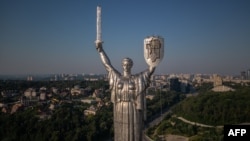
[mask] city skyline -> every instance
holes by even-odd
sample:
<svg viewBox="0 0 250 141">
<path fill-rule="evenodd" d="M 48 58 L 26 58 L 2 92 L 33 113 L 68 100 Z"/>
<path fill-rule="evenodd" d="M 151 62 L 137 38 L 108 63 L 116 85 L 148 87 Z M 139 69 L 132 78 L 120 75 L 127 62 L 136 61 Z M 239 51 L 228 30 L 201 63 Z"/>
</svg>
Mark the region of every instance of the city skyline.
<svg viewBox="0 0 250 141">
<path fill-rule="evenodd" d="M 104 42 L 103 46 L 110 59 L 112 64 L 117 70 L 121 71 L 121 60 L 125 57 L 133 58 L 134 66 L 131 73 L 138 73 L 147 68 L 143 53 L 143 41 L 145 37 L 153 35 L 158 35 L 163 37 L 165 41 L 165 52 L 163 60 L 156 69 L 156 74 L 185 73 L 192 73 L 232 75 L 238 74 L 242 71 L 250 70 L 250 2 L 246 0 L 241 0 L 237 1 L 233 0 L 206 0 L 202 1 L 196 0 L 156 1 L 146 0 L 138 2 L 131 1 L 117 1 L 111 0 L 103 1 L 99 0 L 51 1 L 19 1 L 15 0 L 11 1 L 0 1 L 0 18 L 2 22 L 0 24 L 0 75 L 11 74 L 53 74 L 68 73 L 74 74 L 89 73 L 102 74 L 106 73 L 95 47 L 94 42 L 96 38 L 96 8 L 99 4 L 102 8 L 102 38 Z"/>
</svg>

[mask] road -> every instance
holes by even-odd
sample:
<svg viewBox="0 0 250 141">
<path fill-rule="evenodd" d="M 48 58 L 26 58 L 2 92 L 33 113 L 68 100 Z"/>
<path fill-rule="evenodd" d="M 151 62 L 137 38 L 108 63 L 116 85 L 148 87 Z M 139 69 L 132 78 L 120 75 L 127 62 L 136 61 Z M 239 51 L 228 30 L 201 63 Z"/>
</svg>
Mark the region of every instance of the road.
<svg viewBox="0 0 250 141">
<path fill-rule="evenodd" d="M 166 109 L 162 110 L 162 113 L 158 114 L 153 117 L 154 119 L 148 123 L 147 123 L 145 128 L 143 132 L 144 132 L 143 141 L 154 141 L 151 139 L 145 134 L 148 128 L 149 129 L 151 127 L 152 127 L 158 124 L 164 119 L 165 115 L 166 115 L 171 112 L 171 109 L 173 106 L 169 108 L 164 108 Z"/>
<path fill-rule="evenodd" d="M 171 109 L 173 106 L 169 108 L 163 110 L 162 114 L 159 115 L 159 114 L 155 116 L 156 118 L 152 121 L 147 124 L 144 130 L 144 134 L 148 128 L 149 130 L 149 128 L 159 124 L 164 118 L 165 116 L 171 112 Z M 223 128 L 223 126 L 216 126 L 208 125 L 204 124 L 191 121 L 188 120 L 182 117 L 176 117 L 175 115 L 172 117 L 175 117 L 184 122 L 190 124 L 199 126 L 203 127 L 214 128 Z M 148 136 L 147 137 L 145 133 L 144 136 L 145 134 L 143 141 L 152 141 Z M 185 139 L 184 139 L 182 140 L 187 140 Z M 180 138 L 179 136 L 178 138 Z"/>
<path fill-rule="evenodd" d="M 190 121 L 185 119 L 182 117 L 175 117 L 186 123 L 199 126 L 202 127 L 215 128 L 221 128 L 225 127 L 221 125 L 219 126 L 215 126 L 203 124 L 195 122 Z"/>
<path fill-rule="evenodd" d="M 166 115 L 170 113 L 173 106 L 172 107 L 163 109 L 162 112 L 163 113 L 160 113 L 154 116 L 152 121 L 151 121 L 148 123 L 147 124 L 145 128 L 147 129 L 154 126 L 158 124 L 163 120 Z"/>
</svg>

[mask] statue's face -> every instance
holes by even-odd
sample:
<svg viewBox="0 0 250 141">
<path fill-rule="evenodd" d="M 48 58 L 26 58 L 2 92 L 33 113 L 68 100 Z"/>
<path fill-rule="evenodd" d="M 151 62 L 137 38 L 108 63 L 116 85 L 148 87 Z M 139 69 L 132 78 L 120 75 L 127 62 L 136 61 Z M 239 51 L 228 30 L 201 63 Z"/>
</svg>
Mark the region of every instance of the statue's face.
<svg viewBox="0 0 250 141">
<path fill-rule="evenodd" d="M 132 67 L 131 61 L 130 63 L 128 60 L 124 60 L 122 64 L 122 66 L 125 72 L 130 72 L 130 71 Z"/>
</svg>

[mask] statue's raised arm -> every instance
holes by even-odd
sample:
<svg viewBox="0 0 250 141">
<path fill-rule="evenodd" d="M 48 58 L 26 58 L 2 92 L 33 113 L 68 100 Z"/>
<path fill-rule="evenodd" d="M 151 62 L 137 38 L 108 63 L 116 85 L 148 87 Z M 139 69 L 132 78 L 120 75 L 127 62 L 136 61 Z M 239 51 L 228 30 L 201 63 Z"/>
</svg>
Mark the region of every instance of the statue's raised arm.
<svg viewBox="0 0 250 141">
<path fill-rule="evenodd" d="M 105 68 L 107 71 L 111 71 L 113 68 L 113 66 L 112 66 L 110 61 L 108 57 L 103 49 L 102 44 L 102 42 L 96 42 L 96 48 L 100 55 L 100 56 L 102 62 L 105 67 Z"/>
<path fill-rule="evenodd" d="M 149 76 L 151 76 L 154 72 L 156 68 L 155 66 L 149 66 L 149 74 L 150 72 Z"/>
</svg>

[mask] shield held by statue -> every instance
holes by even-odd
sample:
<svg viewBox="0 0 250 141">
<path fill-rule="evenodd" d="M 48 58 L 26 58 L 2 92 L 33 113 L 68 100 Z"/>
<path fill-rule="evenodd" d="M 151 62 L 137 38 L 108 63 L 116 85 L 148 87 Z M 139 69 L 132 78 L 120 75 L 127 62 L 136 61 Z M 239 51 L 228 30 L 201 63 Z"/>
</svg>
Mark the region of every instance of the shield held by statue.
<svg viewBox="0 0 250 141">
<path fill-rule="evenodd" d="M 160 63 L 163 58 L 164 54 L 164 39 L 158 36 L 157 37 L 151 36 L 152 37 L 148 37 L 144 39 L 144 56 L 146 63 L 150 66 L 155 67 Z"/>
</svg>

